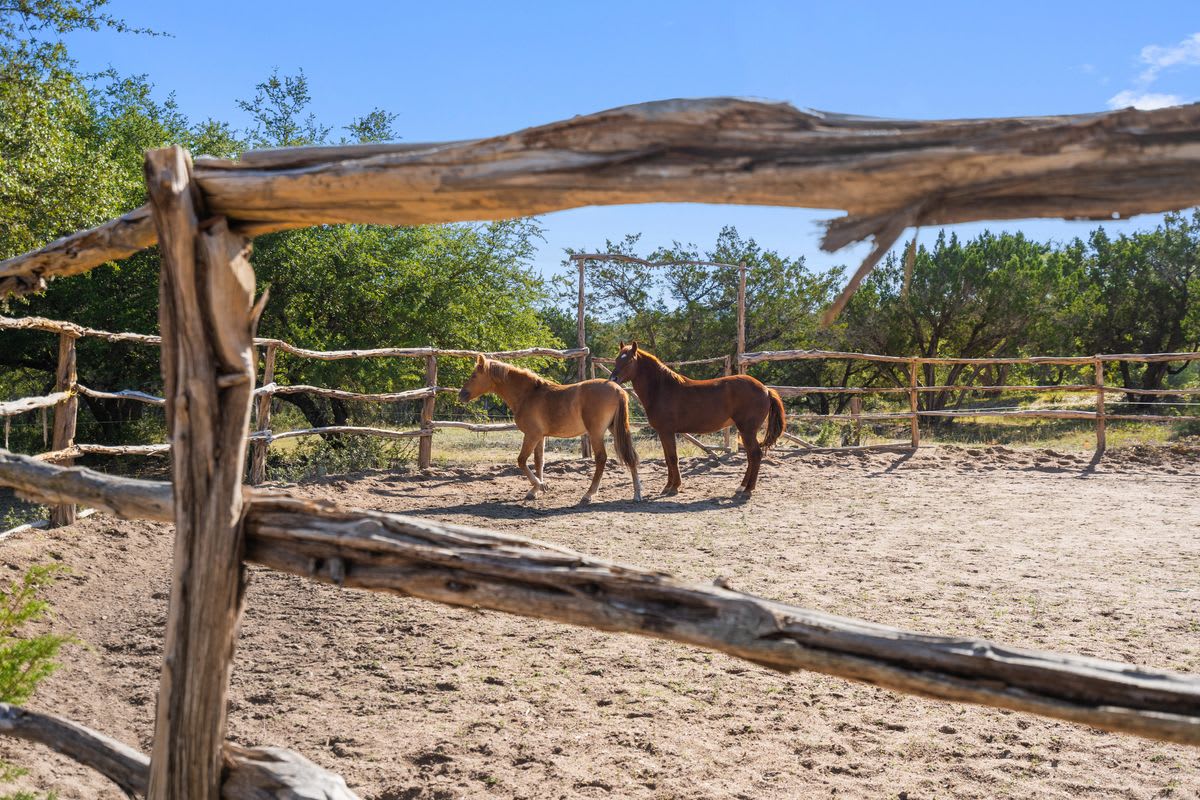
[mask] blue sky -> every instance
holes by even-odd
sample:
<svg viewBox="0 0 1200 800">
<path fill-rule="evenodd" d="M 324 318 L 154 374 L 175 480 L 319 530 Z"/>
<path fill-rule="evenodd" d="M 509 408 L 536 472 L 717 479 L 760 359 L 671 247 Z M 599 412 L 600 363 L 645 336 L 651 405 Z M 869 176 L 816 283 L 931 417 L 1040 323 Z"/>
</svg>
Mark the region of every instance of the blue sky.
<svg viewBox="0 0 1200 800">
<path fill-rule="evenodd" d="M 938 118 L 1089 112 L 1125 104 L 1162 105 L 1200 100 L 1200 3 L 1190 0 L 1147 3 L 1107 2 L 834 2 L 556 2 L 536 3 L 456 2 L 207 2 L 203 4 L 113 0 L 109 10 L 133 24 L 168 32 L 172 38 L 148 38 L 104 32 L 74 34 L 68 44 L 84 68 L 148 74 L 162 97 L 172 90 L 188 117 L 246 122 L 235 103 L 276 68 L 283 74 L 306 71 L 319 119 L 338 126 L 378 106 L 399 114 L 395 127 L 406 142 L 489 136 L 619 105 L 663 98 L 738 95 L 788 101 L 800 107 L 883 116 Z M 544 216 L 547 240 L 536 261 L 542 272 L 559 272 L 563 247 L 602 248 L 605 239 L 641 231 L 647 248 L 677 240 L 709 246 L 724 223 L 787 255 L 804 255 L 816 269 L 859 260 L 863 246 L 828 255 L 818 250 L 819 222 L 839 212 L 748 207 L 661 204 L 573 210 Z M 1068 239 L 1092 229 L 1093 223 L 1031 221 L 993 224 L 1041 239 Z M 1108 226 L 1125 230 L 1154 224 L 1153 217 Z M 956 226 L 968 236 L 984 226 Z"/>
</svg>

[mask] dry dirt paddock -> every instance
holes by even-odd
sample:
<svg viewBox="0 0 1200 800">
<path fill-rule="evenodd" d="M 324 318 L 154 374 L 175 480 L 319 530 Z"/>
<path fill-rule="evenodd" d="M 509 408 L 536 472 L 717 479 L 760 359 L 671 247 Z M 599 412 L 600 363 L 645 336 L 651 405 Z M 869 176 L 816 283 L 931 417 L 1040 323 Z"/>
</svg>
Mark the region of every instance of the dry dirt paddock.
<svg viewBox="0 0 1200 800">
<path fill-rule="evenodd" d="M 230 737 L 240 743 L 288 745 L 343 776 L 366 799 L 438 798 L 1187 797 L 1200 796 L 1200 751 L 1013 713 L 927 701 L 815 674 L 780 675 L 727 657 L 669 643 L 324 586 L 254 568 L 232 685 Z M 585 486 L 584 464 L 576 460 L 551 463 L 549 493 L 533 505 L 521 501 L 526 486 L 511 467 L 440 470 L 426 475 L 375 473 L 305 485 L 297 490 L 367 507 L 490 526 L 706 582 L 723 576 L 732 587 L 783 601 L 924 631 L 972 636 L 1200 674 L 1200 456 L 1182 449 L 1115 452 L 1093 465 L 1088 456 L 1039 451 L 929 448 L 915 454 L 777 454 L 764 467 L 759 494 L 747 505 L 730 504 L 743 463 L 687 462 L 683 495 L 634 506 L 627 477 L 610 471 L 596 506 L 572 508 Z M 83 638 L 30 705 L 52 709 L 148 751 L 168 586 L 170 527 L 96 516 L 66 530 L 25 534 L 0 546 L 7 569 L 58 559 L 73 570 L 54 590 L 58 627 Z M 0 755 L 32 769 L 24 784 L 66 798 L 120 796 L 103 780 L 40 749 L 4 741 Z M 648 489 L 666 482 L 662 462 L 647 463 Z"/>
</svg>

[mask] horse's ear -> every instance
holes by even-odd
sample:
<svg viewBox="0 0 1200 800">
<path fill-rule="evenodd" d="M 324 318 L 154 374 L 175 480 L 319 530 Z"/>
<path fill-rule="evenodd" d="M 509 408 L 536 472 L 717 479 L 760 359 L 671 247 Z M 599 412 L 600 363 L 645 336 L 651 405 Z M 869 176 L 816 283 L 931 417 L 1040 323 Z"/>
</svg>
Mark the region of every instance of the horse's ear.
<svg viewBox="0 0 1200 800">
<path fill-rule="evenodd" d="M 630 345 L 631 349 L 631 353 L 636 353 L 638 349 L 638 346 L 636 341 L 632 341 Z"/>
<path fill-rule="evenodd" d="M 478 367 L 482 367 L 485 363 L 485 358 L 482 353 L 477 354 L 476 365 Z"/>
<path fill-rule="evenodd" d="M 623 350 L 625 347 L 625 343 L 622 339 L 619 342 L 619 350 Z"/>
</svg>

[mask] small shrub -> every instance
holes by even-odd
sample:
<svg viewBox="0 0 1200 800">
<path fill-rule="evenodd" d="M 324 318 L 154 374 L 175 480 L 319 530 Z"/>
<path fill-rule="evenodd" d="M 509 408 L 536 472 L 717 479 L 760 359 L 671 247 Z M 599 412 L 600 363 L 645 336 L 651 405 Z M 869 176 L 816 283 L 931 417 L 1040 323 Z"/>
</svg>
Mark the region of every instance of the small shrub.
<svg viewBox="0 0 1200 800">
<path fill-rule="evenodd" d="M 0 591 L 0 701 L 15 704 L 21 704 L 30 697 L 38 683 L 54 672 L 59 665 L 54 661 L 63 645 L 74 641 L 73 637 L 47 633 L 31 637 L 26 630 L 29 624 L 49 618 L 51 609 L 43 594 L 63 568 L 57 565 L 34 565 L 20 578 L 12 582 L 7 590 Z"/>
</svg>

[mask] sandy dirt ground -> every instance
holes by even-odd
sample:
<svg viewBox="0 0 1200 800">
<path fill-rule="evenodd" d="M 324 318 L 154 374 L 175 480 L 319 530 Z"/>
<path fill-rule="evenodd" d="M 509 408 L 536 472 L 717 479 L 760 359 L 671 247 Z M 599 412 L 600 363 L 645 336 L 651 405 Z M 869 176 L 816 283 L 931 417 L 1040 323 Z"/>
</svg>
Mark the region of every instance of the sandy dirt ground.
<svg viewBox="0 0 1200 800">
<path fill-rule="evenodd" d="M 233 677 L 229 736 L 238 743 L 287 745 L 342 775 L 362 797 L 375 800 L 446 798 L 741 798 L 892 797 L 1192 798 L 1200 796 L 1200 751 L 1003 711 L 943 704 L 813 674 L 780 675 L 728 657 L 669 643 L 324 586 L 254 568 Z M 595 506 L 573 508 L 587 481 L 578 459 L 549 464 L 549 492 L 534 504 L 521 501 L 526 485 L 512 467 L 443 469 L 428 474 L 372 473 L 302 485 L 298 491 L 368 508 L 409 512 L 523 534 L 606 558 L 664 570 L 701 583 L 722 577 L 734 588 L 795 604 L 927 632 L 988 638 L 1008 644 L 1083 654 L 1181 672 L 1200 673 L 1200 455 L 1180 448 L 1118 451 L 1093 464 L 1087 456 L 1034 450 L 928 448 L 916 454 L 778 454 L 765 464 L 758 494 L 746 505 L 728 501 L 742 471 L 741 459 L 687 461 L 683 494 L 635 506 L 624 470 L 610 470 Z M 27 533 L 0 544 L 0 564 L 13 575 L 32 562 L 59 561 L 72 570 L 53 590 L 58 627 L 83 639 L 29 705 L 55 711 L 149 751 L 173 540 L 170 526 L 95 516 L 65 530 Z M 106 781 L 40 748 L 4 741 L 0 756 L 32 770 L 20 784 L 66 798 L 121 797 Z M 663 465 L 644 464 L 649 490 L 666 482 Z"/>
</svg>

